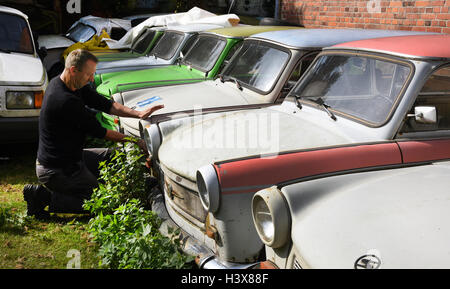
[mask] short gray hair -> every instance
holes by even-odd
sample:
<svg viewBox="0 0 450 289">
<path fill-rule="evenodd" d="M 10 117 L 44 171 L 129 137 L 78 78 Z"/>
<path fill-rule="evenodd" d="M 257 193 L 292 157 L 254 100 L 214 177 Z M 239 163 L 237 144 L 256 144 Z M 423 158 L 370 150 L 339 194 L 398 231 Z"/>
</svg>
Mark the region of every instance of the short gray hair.
<svg viewBox="0 0 450 289">
<path fill-rule="evenodd" d="M 89 60 L 96 62 L 94 63 L 98 63 L 98 61 L 97 57 L 88 51 L 86 50 L 81 49 L 77 49 L 72 51 L 71 51 L 66 58 L 65 63 L 65 68 L 69 69 L 70 67 L 74 66 L 78 69 L 76 70 L 82 71 L 83 68 L 85 63 Z"/>
</svg>

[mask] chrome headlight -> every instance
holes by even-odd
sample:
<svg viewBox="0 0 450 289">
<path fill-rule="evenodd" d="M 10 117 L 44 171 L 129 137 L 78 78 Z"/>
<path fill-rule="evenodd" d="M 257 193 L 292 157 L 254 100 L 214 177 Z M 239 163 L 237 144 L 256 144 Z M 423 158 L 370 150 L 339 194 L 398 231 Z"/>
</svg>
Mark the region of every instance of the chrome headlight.
<svg viewBox="0 0 450 289">
<path fill-rule="evenodd" d="M 275 187 L 271 187 L 271 188 L 260 191 L 254 195 L 252 202 L 252 212 L 254 224 L 259 235 L 264 244 L 274 248 L 278 248 L 284 245 L 287 241 L 289 239 L 291 223 L 289 211 L 285 200 L 280 191 Z"/>
<path fill-rule="evenodd" d="M 218 178 L 215 170 L 212 165 L 206 165 L 197 170 L 196 179 L 199 194 L 201 202 L 204 208 L 208 211 L 213 213 L 217 211 L 219 207 L 220 199 L 220 191 Z"/>
<path fill-rule="evenodd" d="M 9 109 L 32 109 L 41 107 L 44 93 L 43 91 L 6 91 L 6 107 Z"/>
<path fill-rule="evenodd" d="M 148 150 L 152 157 L 156 159 L 157 158 L 158 150 L 161 144 L 161 138 L 159 129 L 157 125 L 155 124 L 151 124 L 147 121 L 140 121 L 139 124 L 139 128 L 141 135 L 145 142 Z"/>
</svg>

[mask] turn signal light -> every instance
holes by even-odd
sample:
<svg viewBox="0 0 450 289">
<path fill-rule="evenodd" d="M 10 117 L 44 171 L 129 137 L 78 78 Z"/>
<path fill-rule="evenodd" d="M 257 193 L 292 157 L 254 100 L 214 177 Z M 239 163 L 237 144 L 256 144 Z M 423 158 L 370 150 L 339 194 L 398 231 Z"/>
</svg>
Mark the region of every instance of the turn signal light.
<svg viewBox="0 0 450 289">
<path fill-rule="evenodd" d="M 41 108 L 44 95 L 44 92 L 42 91 L 36 91 L 38 92 L 34 92 L 34 104 L 35 108 Z"/>
</svg>

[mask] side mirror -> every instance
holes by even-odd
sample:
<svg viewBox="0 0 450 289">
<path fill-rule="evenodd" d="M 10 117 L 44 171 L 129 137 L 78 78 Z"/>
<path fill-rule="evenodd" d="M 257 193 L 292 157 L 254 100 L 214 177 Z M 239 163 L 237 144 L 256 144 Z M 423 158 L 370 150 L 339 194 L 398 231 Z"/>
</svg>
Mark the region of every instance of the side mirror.
<svg viewBox="0 0 450 289">
<path fill-rule="evenodd" d="M 415 106 L 415 110 L 414 114 L 408 114 L 407 117 L 415 117 L 415 121 L 418 123 L 425 124 L 433 124 L 437 123 L 437 112 L 435 107 L 433 106 L 417 106 L 416 108 Z"/>
</svg>

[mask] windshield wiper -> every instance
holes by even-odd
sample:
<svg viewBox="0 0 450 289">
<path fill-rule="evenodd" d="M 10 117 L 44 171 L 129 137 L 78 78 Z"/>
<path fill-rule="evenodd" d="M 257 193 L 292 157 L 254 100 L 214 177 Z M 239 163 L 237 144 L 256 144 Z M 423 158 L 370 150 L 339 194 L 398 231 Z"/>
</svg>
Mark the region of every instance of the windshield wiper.
<svg viewBox="0 0 450 289">
<path fill-rule="evenodd" d="M 229 76 L 219 75 L 220 81 L 223 83 L 227 81 L 232 81 L 236 83 L 238 89 L 242 91 L 243 89 L 241 85 L 238 80 L 234 77 Z"/>
<path fill-rule="evenodd" d="M 338 120 L 337 119 L 336 116 L 327 108 L 330 108 L 330 106 L 326 104 L 322 98 L 320 97 L 319 97 L 315 100 L 311 100 L 321 106 L 334 121 Z"/>
<path fill-rule="evenodd" d="M 11 50 L 0 48 L 0 52 L 9 53 L 11 53 Z"/>
</svg>

